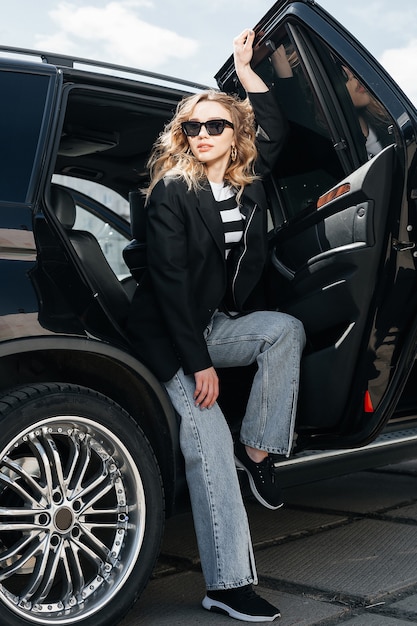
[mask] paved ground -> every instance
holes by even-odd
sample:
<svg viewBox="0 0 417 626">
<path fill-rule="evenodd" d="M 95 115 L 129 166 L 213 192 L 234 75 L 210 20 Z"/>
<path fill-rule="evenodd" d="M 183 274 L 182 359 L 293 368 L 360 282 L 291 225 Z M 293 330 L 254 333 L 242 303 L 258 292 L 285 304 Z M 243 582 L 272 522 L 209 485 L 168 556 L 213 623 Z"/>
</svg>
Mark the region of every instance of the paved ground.
<svg viewBox="0 0 417 626">
<path fill-rule="evenodd" d="M 399 626 L 417 624 L 417 460 L 373 471 L 363 472 L 289 489 L 286 493 L 286 506 L 278 511 L 270 512 L 248 498 L 247 503 L 260 581 L 258 591 L 281 609 L 282 618 L 274 623 L 283 626 L 331 626 L 338 623 L 353 626 Z M 120 626 L 161 626 L 208 625 L 225 626 L 240 623 L 227 617 L 205 611 L 200 605 L 204 590 L 191 516 L 187 514 L 168 521 L 162 553 L 152 580 L 140 599 Z"/>
</svg>

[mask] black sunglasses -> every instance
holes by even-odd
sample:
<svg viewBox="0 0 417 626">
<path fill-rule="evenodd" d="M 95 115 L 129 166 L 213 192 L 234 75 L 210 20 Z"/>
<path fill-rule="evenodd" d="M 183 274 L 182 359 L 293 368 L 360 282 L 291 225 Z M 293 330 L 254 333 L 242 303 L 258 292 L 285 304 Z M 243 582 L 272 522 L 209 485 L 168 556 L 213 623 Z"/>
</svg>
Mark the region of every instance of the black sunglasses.
<svg viewBox="0 0 417 626">
<path fill-rule="evenodd" d="M 205 126 L 208 135 L 218 135 L 222 134 L 226 126 L 228 126 L 234 130 L 234 125 L 230 121 L 223 119 L 215 119 L 204 122 L 190 121 L 181 123 L 182 129 L 186 136 L 194 137 L 199 135 L 202 126 Z"/>
</svg>

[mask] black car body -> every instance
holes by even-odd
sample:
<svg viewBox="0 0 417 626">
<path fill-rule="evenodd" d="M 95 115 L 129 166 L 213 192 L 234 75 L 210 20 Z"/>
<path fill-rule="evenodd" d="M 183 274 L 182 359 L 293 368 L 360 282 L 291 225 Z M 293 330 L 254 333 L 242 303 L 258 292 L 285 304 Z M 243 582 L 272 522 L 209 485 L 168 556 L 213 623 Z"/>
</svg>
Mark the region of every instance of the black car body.
<svg viewBox="0 0 417 626">
<path fill-rule="evenodd" d="M 178 445 L 178 419 L 159 380 L 135 357 L 124 331 L 124 320 L 136 282 L 123 262 L 122 252 L 131 239 L 129 194 L 147 184 L 146 162 L 151 146 L 183 96 L 205 87 L 126 68 L 32 51 L 0 48 L 1 115 L 0 242 L 0 596 L 2 614 L 11 626 L 43 624 L 116 625 L 146 585 L 158 554 L 165 517 L 181 509 L 186 493 L 182 460 Z M 266 280 L 269 304 L 292 314 L 304 323 L 308 340 L 303 359 L 294 456 L 281 464 L 283 485 L 413 456 L 417 439 L 415 371 L 417 337 L 416 230 L 416 109 L 371 55 L 314 1 L 279 1 L 255 28 L 257 35 L 253 65 L 276 93 L 290 124 L 290 135 L 273 174 L 265 183 L 269 195 L 270 260 Z M 346 71 L 353 73 L 374 97 L 379 151 L 369 155 L 356 110 L 346 88 Z M 233 430 L 239 425 L 253 371 L 245 368 L 223 371 L 221 403 Z M 291 84 L 276 74 L 270 55 L 282 44 L 286 50 L 292 71 Z M 240 94 L 231 58 L 215 76 L 221 89 Z M 133 219 L 138 219 L 144 206 L 140 194 L 131 194 L 139 205 Z"/>
</svg>

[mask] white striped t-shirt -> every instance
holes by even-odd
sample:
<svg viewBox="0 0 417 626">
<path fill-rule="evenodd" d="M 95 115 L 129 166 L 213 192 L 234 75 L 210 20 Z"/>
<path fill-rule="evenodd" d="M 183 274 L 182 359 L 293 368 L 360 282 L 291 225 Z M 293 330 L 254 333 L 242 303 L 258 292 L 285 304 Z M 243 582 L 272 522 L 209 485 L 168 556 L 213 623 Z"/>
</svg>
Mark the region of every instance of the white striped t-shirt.
<svg viewBox="0 0 417 626">
<path fill-rule="evenodd" d="M 230 186 L 223 183 L 214 183 L 209 181 L 215 200 L 218 202 L 220 215 L 223 223 L 225 238 L 225 257 L 227 257 L 232 247 L 242 239 L 243 231 L 243 222 L 244 216 L 242 215 L 236 202 L 235 194 Z"/>
</svg>

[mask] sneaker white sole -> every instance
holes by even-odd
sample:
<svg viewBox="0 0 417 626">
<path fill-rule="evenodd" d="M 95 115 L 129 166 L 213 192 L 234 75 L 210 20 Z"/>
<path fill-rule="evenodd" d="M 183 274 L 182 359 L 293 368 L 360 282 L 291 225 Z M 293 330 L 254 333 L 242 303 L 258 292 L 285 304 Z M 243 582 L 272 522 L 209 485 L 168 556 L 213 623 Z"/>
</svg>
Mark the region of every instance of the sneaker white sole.
<svg viewBox="0 0 417 626">
<path fill-rule="evenodd" d="M 205 596 L 202 602 L 202 605 L 206 610 L 213 611 L 213 609 L 218 612 L 225 614 L 235 619 L 243 621 L 255 623 L 264 622 L 272 622 L 277 618 L 282 616 L 279 611 L 273 616 L 255 615 L 257 616 L 249 615 L 237 611 L 228 605 L 221 602 L 217 600 L 212 599 L 207 596 Z"/>
<path fill-rule="evenodd" d="M 241 471 L 245 471 L 248 477 L 251 490 L 256 499 L 265 507 L 271 510 L 277 510 L 283 506 L 284 502 L 282 502 L 278 505 L 274 506 L 267 502 L 261 495 L 257 490 L 256 485 L 250 472 L 239 459 L 235 455 L 235 464 L 237 469 Z"/>
</svg>

